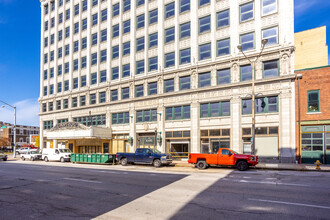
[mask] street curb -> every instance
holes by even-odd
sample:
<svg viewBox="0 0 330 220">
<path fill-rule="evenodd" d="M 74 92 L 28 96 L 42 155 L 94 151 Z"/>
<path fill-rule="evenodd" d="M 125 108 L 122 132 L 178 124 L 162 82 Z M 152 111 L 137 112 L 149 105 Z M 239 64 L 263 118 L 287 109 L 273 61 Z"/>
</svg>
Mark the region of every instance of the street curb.
<svg viewBox="0 0 330 220">
<path fill-rule="evenodd" d="M 250 169 L 263 170 L 275 170 L 298 171 L 320 172 L 330 172 L 330 168 L 328 171 L 327 169 L 325 170 L 321 168 L 320 170 L 304 168 L 298 168 L 278 167 L 250 167 Z M 189 167 L 194 168 L 194 165 L 188 164 L 175 163 L 174 166 L 177 167 Z"/>
</svg>

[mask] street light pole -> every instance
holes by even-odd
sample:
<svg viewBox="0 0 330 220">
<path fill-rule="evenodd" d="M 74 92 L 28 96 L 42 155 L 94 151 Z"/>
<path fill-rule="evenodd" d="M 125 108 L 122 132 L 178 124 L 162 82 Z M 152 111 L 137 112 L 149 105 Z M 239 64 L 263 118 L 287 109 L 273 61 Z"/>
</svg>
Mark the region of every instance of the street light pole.
<svg viewBox="0 0 330 220">
<path fill-rule="evenodd" d="M 14 149 L 13 156 L 15 159 L 16 155 L 16 107 L 9 104 L 1 100 L 0 101 L 1 102 L 10 107 L 14 109 Z M 2 107 L 4 107 L 3 105 Z"/>
<path fill-rule="evenodd" d="M 254 155 L 255 155 L 255 70 L 257 62 L 261 55 L 264 49 L 264 48 L 268 41 L 268 39 L 263 39 L 262 42 L 262 46 L 261 50 L 259 54 L 254 61 L 251 61 L 245 54 L 242 49 L 242 47 L 243 46 L 239 45 L 237 47 L 242 53 L 246 59 L 250 62 L 252 69 L 252 104 L 251 102 L 252 108 L 252 130 L 251 149 L 251 154 Z"/>
</svg>

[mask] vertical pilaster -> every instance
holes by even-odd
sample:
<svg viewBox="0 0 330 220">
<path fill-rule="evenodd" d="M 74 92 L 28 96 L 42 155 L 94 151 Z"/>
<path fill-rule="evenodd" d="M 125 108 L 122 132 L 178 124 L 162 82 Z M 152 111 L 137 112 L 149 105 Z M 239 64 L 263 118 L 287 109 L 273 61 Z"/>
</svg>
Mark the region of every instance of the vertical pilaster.
<svg viewBox="0 0 330 220">
<path fill-rule="evenodd" d="M 190 152 L 193 153 L 199 153 L 200 151 L 200 106 L 197 100 L 194 100 L 191 104 L 191 144 L 190 148 L 191 146 Z"/>
<path fill-rule="evenodd" d="M 238 152 L 243 152 L 242 146 L 241 135 L 241 99 L 237 97 L 231 99 L 231 107 L 230 105 L 231 111 L 231 129 L 230 133 L 231 133 L 230 137 L 231 149 Z"/>
</svg>

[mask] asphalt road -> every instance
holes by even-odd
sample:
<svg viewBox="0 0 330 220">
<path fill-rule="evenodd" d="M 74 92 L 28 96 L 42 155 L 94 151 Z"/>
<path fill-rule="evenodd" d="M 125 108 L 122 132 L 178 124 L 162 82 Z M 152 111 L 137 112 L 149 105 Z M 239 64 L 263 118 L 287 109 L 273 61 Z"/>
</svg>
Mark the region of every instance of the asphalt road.
<svg viewBox="0 0 330 220">
<path fill-rule="evenodd" d="M 171 172 L 167 170 L 149 168 L 148 166 L 129 166 L 125 167 L 117 166 L 91 166 L 54 163 L 34 162 L 4 162 L 0 161 L 0 219 L 128 219 L 282 219 L 330 219 L 330 173 L 313 172 L 269 171 L 253 170 L 242 172 L 231 169 L 212 168 L 211 172 L 195 172 L 194 168 L 189 172 L 183 171 Z"/>
</svg>

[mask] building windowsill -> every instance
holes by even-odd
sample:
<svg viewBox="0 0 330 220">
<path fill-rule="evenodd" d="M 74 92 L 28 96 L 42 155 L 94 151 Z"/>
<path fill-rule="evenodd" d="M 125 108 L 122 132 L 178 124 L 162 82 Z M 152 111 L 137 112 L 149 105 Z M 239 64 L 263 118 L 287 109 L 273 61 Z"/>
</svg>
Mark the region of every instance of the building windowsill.
<svg viewBox="0 0 330 220">
<path fill-rule="evenodd" d="M 308 112 L 307 115 L 321 114 L 323 113 L 321 112 Z"/>
</svg>

